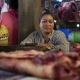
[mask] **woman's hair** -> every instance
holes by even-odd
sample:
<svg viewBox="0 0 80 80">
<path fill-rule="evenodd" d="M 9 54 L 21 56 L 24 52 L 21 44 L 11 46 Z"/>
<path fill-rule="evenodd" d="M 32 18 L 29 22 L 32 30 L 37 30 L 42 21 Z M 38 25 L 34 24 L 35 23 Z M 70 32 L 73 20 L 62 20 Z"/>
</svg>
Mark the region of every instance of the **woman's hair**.
<svg viewBox="0 0 80 80">
<path fill-rule="evenodd" d="M 18 0 L 5 0 L 5 1 L 10 7 L 10 8 L 14 9 L 18 9 Z"/>
<path fill-rule="evenodd" d="M 45 8 L 42 10 L 42 13 L 46 12 L 50 12 L 50 10 Z"/>
<path fill-rule="evenodd" d="M 54 30 L 57 30 L 55 21 L 54 24 Z"/>
<path fill-rule="evenodd" d="M 44 15 L 51 15 L 53 17 L 53 21 L 54 19 L 53 13 L 49 12 L 45 12 L 41 14 L 39 20 L 39 24 L 41 20 Z"/>
</svg>

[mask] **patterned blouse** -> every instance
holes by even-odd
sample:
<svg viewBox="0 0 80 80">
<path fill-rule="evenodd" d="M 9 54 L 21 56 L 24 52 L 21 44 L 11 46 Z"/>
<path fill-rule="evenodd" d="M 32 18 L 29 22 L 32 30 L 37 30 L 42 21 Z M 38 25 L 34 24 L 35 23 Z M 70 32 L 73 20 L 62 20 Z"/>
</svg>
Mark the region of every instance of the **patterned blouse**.
<svg viewBox="0 0 80 80">
<path fill-rule="evenodd" d="M 69 51 L 69 43 L 66 38 L 64 33 L 58 30 L 53 30 L 51 34 L 48 36 L 49 40 L 48 42 L 53 44 L 54 45 L 53 48 L 50 49 L 53 49 L 59 50 L 60 49 L 64 51 Z M 42 33 L 39 29 L 39 31 L 35 31 L 30 34 L 27 38 L 20 43 L 20 45 L 25 45 L 25 43 L 44 43 L 44 39 L 42 35 Z"/>
</svg>

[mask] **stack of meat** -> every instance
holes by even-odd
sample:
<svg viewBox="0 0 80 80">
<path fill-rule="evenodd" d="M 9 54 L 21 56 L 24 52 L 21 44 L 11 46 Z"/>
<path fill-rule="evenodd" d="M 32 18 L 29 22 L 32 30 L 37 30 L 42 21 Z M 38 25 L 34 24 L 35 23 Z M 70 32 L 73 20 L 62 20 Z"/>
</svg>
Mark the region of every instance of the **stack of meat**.
<svg viewBox="0 0 80 80">
<path fill-rule="evenodd" d="M 6 70 L 9 71 L 15 71 L 19 73 L 28 73 L 35 76 L 48 78 L 60 78 L 58 79 L 68 76 L 72 76 L 71 78 L 76 78 L 80 77 L 78 76 L 80 73 L 80 49 L 79 47 L 76 49 L 74 49 L 69 52 L 57 51 L 47 51 L 45 52 L 33 50 L 26 51 L 22 51 L 6 52 L 0 52 L 0 69 Z M 69 79 L 71 80 L 73 79 Z"/>
<path fill-rule="evenodd" d="M 80 50 L 78 49 L 74 49 L 76 50 L 66 53 L 65 53 L 62 51 L 50 51 L 45 53 L 45 55 L 40 56 L 36 56 L 33 60 L 36 64 L 40 64 L 45 65 L 43 64 L 50 65 L 49 63 L 52 62 L 56 65 L 55 66 L 53 67 L 53 71 L 56 78 L 60 78 L 68 76 L 72 76 L 75 75 L 80 74 Z M 56 61 L 56 64 L 55 63 Z"/>
<path fill-rule="evenodd" d="M 78 20 L 79 15 L 78 8 L 78 7 L 75 1 L 71 1 L 67 2 L 62 2 L 58 8 L 58 19 L 60 20 L 64 20 L 73 21 Z"/>
</svg>

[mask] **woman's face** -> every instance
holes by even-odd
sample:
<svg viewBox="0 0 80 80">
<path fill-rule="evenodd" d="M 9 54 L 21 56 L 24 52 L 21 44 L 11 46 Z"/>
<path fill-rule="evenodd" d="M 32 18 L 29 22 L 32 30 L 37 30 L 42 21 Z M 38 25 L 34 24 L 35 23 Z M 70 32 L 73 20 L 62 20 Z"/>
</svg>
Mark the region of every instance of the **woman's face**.
<svg viewBox="0 0 80 80">
<path fill-rule="evenodd" d="M 43 33 L 51 33 L 54 27 L 54 22 L 53 17 L 49 14 L 47 14 L 43 16 L 40 22 L 40 28 Z"/>
</svg>

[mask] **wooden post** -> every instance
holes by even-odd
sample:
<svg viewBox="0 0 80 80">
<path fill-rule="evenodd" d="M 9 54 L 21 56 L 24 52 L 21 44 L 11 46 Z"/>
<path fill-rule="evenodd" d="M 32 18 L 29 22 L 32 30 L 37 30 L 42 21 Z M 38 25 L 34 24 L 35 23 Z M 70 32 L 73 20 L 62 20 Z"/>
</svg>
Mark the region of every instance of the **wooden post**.
<svg viewBox="0 0 80 80">
<path fill-rule="evenodd" d="M 26 38 L 29 34 L 35 30 L 38 30 L 39 29 L 38 25 L 38 21 L 39 17 L 41 4 L 41 0 L 19 0 L 19 29 L 18 27 L 19 31 L 19 45 L 20 43 L 20 42 Z"/>
<path fill-rule="evenodd" d="M 41 0 L 34 0 L 34 26 L 35 30 L 39 30 L 39 18 L 41 11 Z"/>
</svg>

